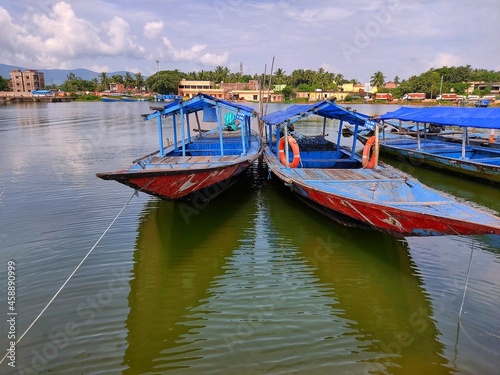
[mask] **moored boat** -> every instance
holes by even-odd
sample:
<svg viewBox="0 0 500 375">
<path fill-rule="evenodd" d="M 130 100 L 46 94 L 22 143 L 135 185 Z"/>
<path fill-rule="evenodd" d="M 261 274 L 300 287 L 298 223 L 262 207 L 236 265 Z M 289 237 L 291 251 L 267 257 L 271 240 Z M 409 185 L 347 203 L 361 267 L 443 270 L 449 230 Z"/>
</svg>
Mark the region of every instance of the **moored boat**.
<svg viewBox="0 0 500 375">
<path fill-rule="evenodd" d="M 102 102 L 120 102 L 120 98 L 118 97 L 108 97 L 102 96 L 104 97 L 101 97 Z"/>
<path fill-rule="evenodd" d="M 468 129 L 473 128 L 491 130 L 490 140 L 495 140 L 494 131 L 500 128 L 500 108 L 470 108 L 438 107 L 416 108 L 403 107 L 395 111 L 384 114 L 379 118 L 383 121 L 390 120 L 412 121 L 417 124 L 417 130 L 413 137 L 403 133 L 393 133 L 387 134 L 383 131 L 380 137 L 380 152 L 389 156 L 417 161 L 419 164 L 456 174 L 496 184 L 500 184 L 500 149 L 496 147 L 487 147 L 471 144 Z M 425 129 L 427 123 L 436 126 L 453 126 L 462 128 L 461 145 L 442 137 L 451 137 L 451 134 L 433 135 L 427 135 L 426 131 L 421 132 L 420 129 Z M 358 136 L 361 142 L 366 142 L 368 135 Z"/>
<path fill-rule="evenodd" d="M 242 172 L 262 154 L 260 138 L 251 131 L 251 118 L 256 116 L 256 112 L 250 107 L 221 100 L 202 94 L 200 94 L 186 101 L 180 100 L 158 108 L 153 113 L 143 116 L 145 120 L 156 119 L 158 124 L 159 150 L 136 160 L 126 169 L 113 172 L 98 173 L 97 176 L 106 180 L 115 180 L 140 191 L 168 200 L 187 200 L 206 201 L 216 196 L 229 187 Z M 199 110 L 206 113 L 211 120 L 217 122 L 217 128 L 207 131 L 201 130 L 198 114 Z M 174 140 L 173 144 L 164 146 L 163 125 L 162 118 L 166 118 L 172 128 Z M 197 135 L 192 134 L 190 122 L 193 113 L 197 123 Z M 181 133 L 181 139 L 177 141 L 178 129 Z"/>
<path fill-rule="evenodd" d="M 349 110 L 327 100 L 309 105 L 294 105 L 285 110 L 268 114 L 261 119 L 267 127 L 267 141 L 264 151 L 264 157 L 271 173 L 287 186 L 304 202 L 335 220 L 349 226 L 363 227 L 391 233 L 398 236 L 424 236 L 454 234 L 476 234 L 493 233 L 500 234 L 500 219 L 489 210 L 457 201 L 454 197 L 426 186 L 411 176 L 389 165 L 378 161 L 377 151 L 370 156 L 371 147 L 365 147 L 362 158 L 354 152 L 358 127 L 367 125 L 368 117 Z M 289 135 L 289 127 L 301 119 L 315 114 L 323 118 L 323 135 L 314 138 L 303 136 L 294 131 Z M 325 138 L 326 119 L 339 119 L 338 139 L 336 144 Z M 344 121 L 354 125 L 354 134 L 352 148 L 340 146 Z M 375 138 L 375 150 L 379 140 Z M 290 152 L 289 145 L 293 146 Z"/>
<path fill-rule="evenodd" d="M 126 102 L 136 102 L 139 100 L 135 97 L 127 96 L 122 96 L 121 99 L 121 101 Z"/>
</svg>

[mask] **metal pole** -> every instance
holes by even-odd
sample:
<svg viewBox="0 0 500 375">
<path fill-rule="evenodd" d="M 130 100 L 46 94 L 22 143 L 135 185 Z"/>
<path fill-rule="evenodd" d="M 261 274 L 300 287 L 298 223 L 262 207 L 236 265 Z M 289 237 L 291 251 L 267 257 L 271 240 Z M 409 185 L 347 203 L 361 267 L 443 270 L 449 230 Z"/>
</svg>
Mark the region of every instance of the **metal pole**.
<svg viewBox="0 0 500 375">
<path fill-rule="evenodd" d="M 159 142 L 160 156 L 164 158 L 163 138 L 162 129 L 162 123 L 161 116 L 157 116 L 158 131 Z"/>
<path fill-rule="evenodd" d="M 172 115 L 173 124 L 173 128 L 174 144 L 174 148 L 176 152 L 178 150 L 177 137 L 176 119 L 175 115 L 176 114 Z"/>
<path fill-rule="evenodd" d="M 375 158 L 374 168 L 375 170 L 378 166 L 379 154 L 379 126 L 377 121 L 375 128 L 375 136 L 374 153 L 373 157 Z"/>
<path fill-rule="evenodd" d="M 286 168 L 289 168 L 289 154 L 288 145 L 289 147 L 288 138 L 288 123 L 284 123 L 285 128 L 284 128 L 285 146 L 285 150 Z"/>
<path fill-rule="evenodd" d="M 220 103 L 217 103 L 218 117 L 219 138 L 220 144 L 220 155 L 223 156 L 224 156 L 223 145 L 223 134 L 222 119 Z"/>
<path fill-rule="evenodd" d="M 184 119 L 184 113 L 182 105 L 180 108 L 180 118 L 181 134 L 182 140 L 181 138 L 182 146 L 182 156 L 186 156 L 185 138 Z"/>
</svg>

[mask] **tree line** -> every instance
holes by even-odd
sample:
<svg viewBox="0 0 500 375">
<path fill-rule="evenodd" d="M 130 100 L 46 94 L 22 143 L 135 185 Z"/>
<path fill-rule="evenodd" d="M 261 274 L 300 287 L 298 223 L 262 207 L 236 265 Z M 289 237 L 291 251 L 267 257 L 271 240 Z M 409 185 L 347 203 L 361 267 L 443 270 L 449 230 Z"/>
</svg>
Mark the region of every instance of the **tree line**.
<svg viewBox="0 0 500 375">
<path fill-rule="evenodd" d="M 256 74 L 252 76 L 238 73 L 231 73 L 228 68 L 218 66 L 212 71 L 202 71 L 186 73 L 176 70 L 160 71 L 146 79 L 146 84 L 151 91 L 162 93 L 176 93 L 179 83 L 182 79 L 191 80 L 213 81 L 217 84 L 221 82 L 247 82 L 252 79 L 258 80 L 266 86 L 271 82 L 273 85 L 286 85 L 284 91 L 289 90 L 312 92 L 316 89 L 326 91 L 338 91 L 344 83 L 360 84 L 357 78 L 347 79 L 340 73 L 331 73 L 322 68 L 316 70 L 308 69 L 297 69 L 288 74 L 281 68 L 276 69 L 272 74 L 262 75 Z M 487 83 L 500 82 L 500 71 L 481 69 L 474 69 L 469 65 L 456 67 L 450 67 L 444 66 L 437 69 L 432 68 L 425 72 L 402 80 L 397 76 L 391 80 L 398 86 L 389 90 L 383 87 L 386 82 L 386 76 L 380 71 L 375 72 L 370 79 L 370 84 L 377 87 L 379 92 L 391 92 L 394 97 L 402 97 L 405 93 L 416 92 L 426 93 L 427 97 L 436 97 L 440 90 L 444 93 L 453 91 L 458 94 L 464 94 L 472 82 L 483 82 Z M 491 88 L 487 88 L 480 94 L 487 94 Z"/>
<path fill-rule="evenodd" d="M 71 72 L 62 85 L 50 85 L 46 87 L 53 89 L 60 89 L 67 92 L 92 91 L 104 91 L 109 89 L 110 83 L 123 83 L 125 88 L 138 89 L 145 88 L 150 91 L 162 94 L 177 93 L 178 86 L 182 79 L 190 80 L 213 81 L 216 85 L 222 82 L 248 82 L 252 80 L 258 80 L 264 85 L 280 85 L 287 97 L 294 91 L 306 91 L 310 92 L 319 89 L 325 91 L 339 91 L 344 83 L 360 84 L 357 78 L 348 79 L 339 73 L 331 73 L 322 68 L 316 70 L 308 69 L 297 69 L 288 74 L 281 68 L 275 69 L 272 74 L 265 74 L 244 75 L 239 72 L 233 73 L 227 67 L 217 66 L 214 70 L 208 71 L 204 70 L 185 73 L 178 70 L 166 70 L 160 71 L 147 78 L 140 73 L 108 76 L 105 72 L 99 74 L 98 78 L 90 80 L 83 80 Z M 436 69 L 431 69 L 419 75 L 412 76 L 403 81 L 397 76 L 392 80 L 398 87 L 390 89 L 382 88 L 386 82 L 386 76 L 380 71 L 375 72 L 370 79 L 370 84 L 377 87 L 379 92 L 391 92 L 394 97 L 402 97 L 405 93 L 414 92 L 421 92 L 426 93 L 427 97 L 436 97 L 441 90 L 443 93 L 452 91 L 458 94 L 464 94 L 469 86 L 469 82 L 477 81 L 489 83 L 500 82 L 500 71 L 481 69 L 474 69 L 470 65 L 455 67 L 444 67 Z M 0 77 L 0 87 L 7 91 L 9 80 Z M 488 88 L 486 88 L 481 94 L 488 94 Z"/>
</svg>

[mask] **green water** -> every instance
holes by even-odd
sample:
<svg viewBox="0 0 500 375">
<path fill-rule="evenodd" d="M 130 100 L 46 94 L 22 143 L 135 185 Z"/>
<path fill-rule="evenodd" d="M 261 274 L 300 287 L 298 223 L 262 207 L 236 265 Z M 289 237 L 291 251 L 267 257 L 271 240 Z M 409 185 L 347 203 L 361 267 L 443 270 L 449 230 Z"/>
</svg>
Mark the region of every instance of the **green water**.
<svg viewBox="0 0 500 375">
<path fill-rule="evenodd" d="M 233 188 L 206 205 L 164 202 L 144 194 L 134 197 L 107 234 L 56 299 L 20 343 L 16 353 L 16 369 L 1 363 L 1 373 L 114 374 L 290 374 L 496 374 L 499 367 L 500 337 L 500 236 L 411 238 L 397 239 L 382 233 L 342 227 L 302 205 L 285 189 L 269 180 L 265 165 L 255 164 Z M 157 149 L 155 124 L 144 123 L 139 114 L 148 112 L 149 103 L 54 103 L 0 107 L 0 194 L 1 256 L 0 283 L 6 285 L 8 260 L 17 264 L 17 337 L 23 333 L 86 254 L 134 192 L 118 183 L 96 179 L 95 172 L 124 168 L 134 159 Z M 497 188 L 416 168 L 413 173 L 425 183 L 499 211 Z M 471 249 L 473 254 L 461 328 L 457 323 Z M 6 348 L 8 327 L 4 318 L 0 330 L 0 345 Z M 6 292 L 1 294 L 0 305 L 7 312 Z M 336 137 L 334 125 L 329 125 L 329 135 Z"/>
</svg>

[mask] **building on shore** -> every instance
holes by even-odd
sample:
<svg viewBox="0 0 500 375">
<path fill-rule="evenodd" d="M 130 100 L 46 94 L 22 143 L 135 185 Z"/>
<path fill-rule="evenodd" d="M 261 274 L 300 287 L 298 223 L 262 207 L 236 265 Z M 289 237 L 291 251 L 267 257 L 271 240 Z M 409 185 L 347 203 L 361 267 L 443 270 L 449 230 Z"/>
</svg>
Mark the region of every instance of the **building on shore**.
<svg viewBox="0 0 500 375">
<path fill-rule="evenodd" d="M 11 78 L 10 85 L 13 92 L 30 92 L 33 90 L 41 90 L 45 89 L 44 73 L 37 71 L 38 70 L 26 69 L 24 72 L 18 69 L 14 69 L 10 73 Z"/>
<path fill-rule="evenodd" d="M 239 100 L 259 102 L 262 95 L 262 100 L 266 101 L 268 96 L 268 90 L 266 89 L 261 92 L 259 82 L 256 80 L 250 80 L 249 82 L 221 83 L 217 85 L 212 81 L 191 81 L 183 79 L 179 84 L 178 89 L 178 95 L 187 98 L 191 98 L 199 93 L 207 94 L 219 99 L 232 100 Z M 269 102 L 284 102 L 283 94 L 276 94 L 273 90 L 269 90 Z"/>
</svg>

